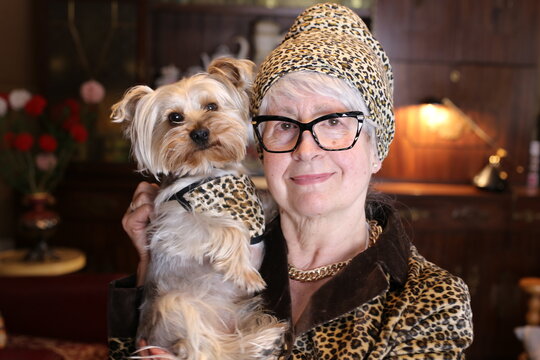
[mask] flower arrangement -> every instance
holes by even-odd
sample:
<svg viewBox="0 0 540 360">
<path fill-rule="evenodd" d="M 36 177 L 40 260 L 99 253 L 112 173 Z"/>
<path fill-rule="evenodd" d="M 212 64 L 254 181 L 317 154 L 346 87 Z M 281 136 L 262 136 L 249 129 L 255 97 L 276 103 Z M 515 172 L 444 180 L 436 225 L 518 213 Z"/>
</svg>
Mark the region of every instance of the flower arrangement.
<svg viewBox="0 0 540 360">
<path fill-rule="evenodd" d="M 55 188 L 62 176 L 77 147 L 86 142 L 88 138 L 88 127 L 98 114 L 86 103 L 82 104 L 75 99 L 68 99 L 54 106 L 49 106 L 48 102 L 43 96 L 31 93 L 23 89 L 12 90 L 9 94 L 0 94 L 0 174 L 7 183 L 24 194 L 49 193 Z"/>
</svg>

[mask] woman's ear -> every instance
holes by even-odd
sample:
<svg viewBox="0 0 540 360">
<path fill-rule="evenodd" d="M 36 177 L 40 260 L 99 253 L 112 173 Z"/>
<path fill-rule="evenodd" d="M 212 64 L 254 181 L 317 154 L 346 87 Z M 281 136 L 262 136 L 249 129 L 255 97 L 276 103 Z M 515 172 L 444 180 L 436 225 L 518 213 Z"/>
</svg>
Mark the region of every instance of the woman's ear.
<svg viewBox="0 0 540 360">
<path fill-rule="evenodd" d="M 380 169 L 382 165 L 382 161 L 379 158 L 376 151 L 372 151 L 371 158 L 371 173 L 373 174 L 377 173 Z"/>
<path fill-rule="evenodd" d="M 371 169 L 371 173 L 374 174 L 378 172 L 381 168 L 382 162 L 379 158 L 378 154 L 375 130 L 371 135 L 369 131 L 364 135 L 366 149 L 368 150 L 368 155 Z"/>
</svg>

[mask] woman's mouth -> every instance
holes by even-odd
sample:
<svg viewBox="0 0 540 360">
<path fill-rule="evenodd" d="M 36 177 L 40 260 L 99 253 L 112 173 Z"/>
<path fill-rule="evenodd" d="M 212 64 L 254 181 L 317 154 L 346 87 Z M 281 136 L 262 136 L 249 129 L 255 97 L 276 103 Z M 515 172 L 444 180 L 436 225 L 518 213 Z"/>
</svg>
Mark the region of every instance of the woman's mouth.
<svg viewBox="0 0 540 360">
<path fill-rule="evenodd" d="M 334 173 L 320 173 L 318 174 L 311 174 L 292 176 L 291 179 L 295 184 L 300 185 L 309 185 L 314 184 L 321 183 L 325 181 L 330 178 L 333 174 Z"/>
</svg>

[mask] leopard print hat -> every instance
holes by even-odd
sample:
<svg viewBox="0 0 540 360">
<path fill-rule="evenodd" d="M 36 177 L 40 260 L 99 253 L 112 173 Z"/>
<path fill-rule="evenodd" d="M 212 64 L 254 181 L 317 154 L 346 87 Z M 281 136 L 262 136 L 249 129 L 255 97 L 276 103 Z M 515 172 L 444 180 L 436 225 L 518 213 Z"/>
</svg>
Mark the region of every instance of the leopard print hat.
<svg viewBox="0 0 540 360">
<path fill-rule="evenodd" d="M 393 74 L 388 58 L 378 41 L 373 37 L 365 24 L 358 15 L 348 8 L 341 5 L 326 3 L 312 6 L 299 15 L 279 46 L 269 54 L 260 67 L 253 87 L 252 113 L 257 115 L 263 98 L 271 86 L 286 74 L 299 71 L 312 71 L 332 76 L 343 80 L 351 86 L 359 90 L 377 126 L 376 130 L 378 155 L 381 161 L 387 156 L 390 143 L 394 139 L 395 123 L 393 109 Z"/>
</svg>

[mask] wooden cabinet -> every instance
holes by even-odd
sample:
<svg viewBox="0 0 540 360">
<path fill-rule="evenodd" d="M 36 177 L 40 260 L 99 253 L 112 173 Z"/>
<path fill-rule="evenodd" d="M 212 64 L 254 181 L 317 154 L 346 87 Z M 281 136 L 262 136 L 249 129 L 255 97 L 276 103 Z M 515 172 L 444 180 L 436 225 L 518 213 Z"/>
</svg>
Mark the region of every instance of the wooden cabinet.
<svg viewBox="0 0 540 360">
<path fill-rule="evenodd" d="M 521 189 L 506 193 L 487 193 L 465 185 L 424 184 L 414 183 L 380 183 L 376 188 L 395 197 L 398 202 L 401 214 L 414 244 L 427 259 L 461 277 L 468 285 L 471 296 L 475 339 L 467 355 L 468 359 L 481 360 L 514 359 L 522 352 L 522 346 L 513 333 L 514 327 L 525 325 L 526 295 L 518 287 L 519 278 L 530 276 L 540 276 L 540 264 L 537 259 L 540 252 L 540 193 L 529 194 Z"/>
<path fill-rule="evenodd" d="M 183 75 L 193 66 L 203 67 L 202 55 L 206 54 L 210 56 L 216 52 L 220 46 L 226 46 L 234 55 L 240 51 L 238 40 L 239 36 L 248 41 L 248 54 L 252 59 L 253 53 L 252 33 L 255 24 L 258 20 L 267 19 L 277 23 L 284 32 L 292 23 L 301 10 L 294 8 L 281 8 L 273 9 L 257 6 L 211 5 L 182 5 L 167 3 L 158 3 L 148 7 L 148 35 L 149 39 L 147 51 L 149 66 L 149 82 L 153 82 L 162 67 L 170 65 L 177 66 Z"/>
<path fill-rule="evenodd" d="M 137 62 L 144 45 L 142 41 L 145 37 L 140 34 L 144 26 L 143 16 L 146 0 L 103 1 L 99 0 L 74 1 L 62 0 L 32 0 L 32 23 L 35 72 L 34 76 L 40 92 L 55 100 L 78 96 L 80 84 L 90 79 L 94 79 L 102 83 L 107 90 L 107 94 L 116 93 L 122 94 L 126 88 L 141 80 L 142 75 L 141 70 L 142 65 Z"/>
<path fill-rule="evenodd" d="M 238 40 L 239 36 L 248 41 L 248 58 L 253 59 L 255 46 L 253 37 L 256 24 L 261 20 L 268 20 L 277 24 L 282 33 L 286 32 L 303 9 L 292 7 L 282 7 L 270 8 L 262 6 L 248 5 L 196 5 L 165 3 L 159 3 L 149 4 L 147 14 L 148 32 L 147 61 L 149 74 L 147 82 L 152 83 L 158 75 L 161 68 L 170 65 L 175 65 L 184 75 L 191 66 L 202 66 L 201 54 L 213 55 L 222 46 L 226 46 L 234 55 L 240 51 Z M 369 12 L 366 8 L 355 10 L 369 23 Z"/>
<path fill-rule="evenodd" d="M 86 272 L 106 272 L 131 273 L 135 271 L 138 263 L 138 256 L 128 237 L 122 228 L 121 221 L 137 185 L 143 178 L 136 173 L 133 167 L 125 164 L 85 163 L 75 163 L 70 166 L 66 178 L 56 193 L 57 203 L 56 209 L 61 216 L 61 223 L 52 242 L 52 246 L 65 246 L 77 248 L 85 252 L 87 259 Z"/>
</svg>

